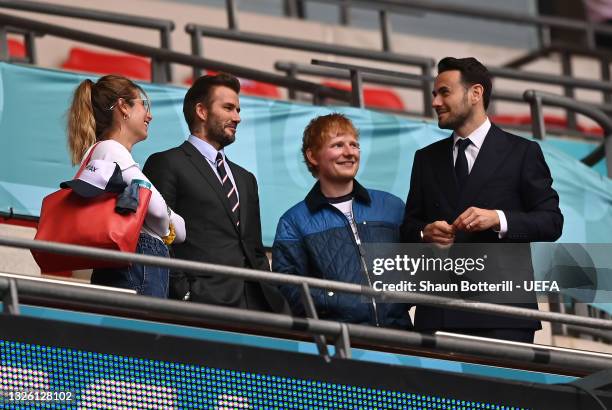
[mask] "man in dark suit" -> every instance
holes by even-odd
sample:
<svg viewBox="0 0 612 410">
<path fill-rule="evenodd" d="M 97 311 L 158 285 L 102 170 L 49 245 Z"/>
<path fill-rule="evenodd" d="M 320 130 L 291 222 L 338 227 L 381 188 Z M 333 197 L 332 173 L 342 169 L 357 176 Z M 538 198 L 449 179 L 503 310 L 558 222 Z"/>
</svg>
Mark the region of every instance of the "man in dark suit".
<svg viewBox="0 0 612 410">
<path fill-rule="evenodd" d="M 222 73 L 216 76 L 205 76 L 198 78 L 187 92 L 184 101 L 183 112 L 191 134 L 183 144 L 167 151 L 151 155 L 145 164 L 143 171 L 162 194 L 168 205 L 185 218 L 187 233 L 186 241 L 173 247 L 174 255 L 178 258 L 224 265 L 270 271 L 270 266 L 262 244 L 260 215 L 257 183 L 253 174 L 228 160 L 224 152 L 224 147 L 234 142 L 237 127 L 241 120 L 239 99 L 240 83 L 234 76 Z M 170 297 L 198 302 L 276 312 L 290 312 L 288 304 L 274 285 L 214 275 L 195 274 L 187 272 L 172 272 L 170 280 Z"/>
<path fill-rule="evenodd" d="M 491 123 L 486 114 L 492 87 L 490 74 L 486 68 L 474 58 L 459 59 L 448 57 L 439 62 L 433 93 L 433 106 L 437 113 L 439 127 L 454 130 L 450 137 L 418 150 L 415 154 L 404 220 L 401 230 L 403 242 L 426 242 L 449 246 L 455 243 L 502 243 L 544 241 L 554 241 L 561 236 L 563 217 L 558 206 L 559 198 L 552 186 L 552 178 L 540 147 L 537 143 L 506 132 Z M 538 321 L 464 312 L 418 305 L 415 314 L 415 328 L 423 330 L 444 330 L 466 334 L 532 343 L 535 330 L 541 328 Z M 529 246 L 520 246 L 518 254 L 511 256 L 497 253 L 496 267 L 512 265 L 512 257 L 528 259 L 528 269 L 517 270 L 513 279 L 519 282 L 533 279 Z M 535 295 L 531 294 L 528 302 L 517 305 L 537 309 Z"/>
</svg>

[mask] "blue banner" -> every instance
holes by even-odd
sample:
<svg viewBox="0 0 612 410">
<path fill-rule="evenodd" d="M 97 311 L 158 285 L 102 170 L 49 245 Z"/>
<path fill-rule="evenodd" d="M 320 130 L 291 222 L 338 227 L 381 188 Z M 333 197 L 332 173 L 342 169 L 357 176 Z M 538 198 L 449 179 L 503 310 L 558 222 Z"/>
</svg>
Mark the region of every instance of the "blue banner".
<svg viewBox="0 0 612 410">
<path fill-rule="evenodd" d="M 403 117 L 347 107 L 322 107 L 249 97 L 241 97 L 242 121 L 238 128 L 236 142 L 226 149 L 229 158 L 254 173 L 259 183 L 264 245 L 271 246 L 278 219 L 289 207 L 303 199 L 315 181 L 307 170 L 300 153 L 302 130 L 313 117 L 335 111 L 344 113 L 352 119 L 359 130 L 362 150 L 359 181 L 367 187 L 385 190 L 405 199 L 407 194 L 414 151 L 447 136 L 449 131 L 440 130 L 435 123 L 408 119 Z M 86 76 L 72 73 L 0 63 L 0 211 L 33 216 L 39 215 L 42 198 L 58 188 L 60 182 L 71 178 L 77 170 L 70 165 L 66 139 L 66 114 L 75 88 Z M 592 144 L 575 141 L 561 141 L 550 138 L 541 143 L 546 159 L 554 177 L 554 187 L 560 195 L 565 224 L 561 242 L 586 243 L 609 243 L 612 224 L 612 181 L 599 172 L 580 163 L 577 159 L 592 148 Z M 178 87 L 142 84 L 152 101 L 153 121 L 149 129 L 149 139 L 134 146 L 133 156 L 142 167 L 149 154 L 179 145 L 189 134 L 182 112 L 182 102 L 186 89 Z"/>
</svg>

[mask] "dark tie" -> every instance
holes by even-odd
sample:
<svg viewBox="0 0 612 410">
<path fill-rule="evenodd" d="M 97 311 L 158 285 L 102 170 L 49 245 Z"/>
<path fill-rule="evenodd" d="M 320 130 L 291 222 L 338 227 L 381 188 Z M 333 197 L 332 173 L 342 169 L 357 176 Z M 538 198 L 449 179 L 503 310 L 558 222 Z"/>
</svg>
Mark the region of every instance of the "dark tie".
<svg viewBox="0 0 612 410">
<path fill-rule="evenodd" d="M 223 155 L 219 152 L 216 157 L 216 166 L 219 176 L 221 180 L 222 187 L 228 201 L 230 208 L 232 212 L 232 219 L 236 226 L 239 226 L 239 203 L 237 193 L 235 188 L 225 169 Z"/>
<path fill-rule="evenodd" d="M 457 157 L 455 163 L 455 171 L 458 183 L 459 189 L 463 189 L 467 180 L 469 173 L 467 158 L 465 152 L 466 148 L 470 145 L 471 141 L 467 138 L 463 139 L 459 139 L 456 144 L 458 150 L 457 153 Z"/>
</svg>

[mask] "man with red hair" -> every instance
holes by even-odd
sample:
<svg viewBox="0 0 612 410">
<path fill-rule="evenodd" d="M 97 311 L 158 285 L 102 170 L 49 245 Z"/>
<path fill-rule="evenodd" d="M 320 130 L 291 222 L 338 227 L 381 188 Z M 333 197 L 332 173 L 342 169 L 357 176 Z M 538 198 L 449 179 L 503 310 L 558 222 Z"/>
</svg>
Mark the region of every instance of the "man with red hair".
<svg viewBox="0 0 612 410">
<path fill-rule="evenodd" d="M 313 119 L 303 133 L 302 153 L 307 167 L 317 181 L 305 199 L 287 211 L 279 221 L 273 248 L 273 271 L 372 286 L 365 259 L 364 243 L 398 242 L 404 207 L 402 200 L 386 192 L 366 189 L 358 183 L 355 177 L 359 168 L 360 152 L 357 130 L 349 119 L 342 114 L 334 113 Z M 409 329 L 411 323 L 408 313 L 409 306 L 401 303 L 391 304 L 378 303 L 375 299 L 365 299 L 358 295 L 332 292 L 319 289 L 311 289 L 311 294 L 319 317 L 346 322 Z M 305 310 L 301 300 L 300 290 L 292 286 L 280 287 L 287 298 L 295 315 L 305 315 Z"/>
</svg>

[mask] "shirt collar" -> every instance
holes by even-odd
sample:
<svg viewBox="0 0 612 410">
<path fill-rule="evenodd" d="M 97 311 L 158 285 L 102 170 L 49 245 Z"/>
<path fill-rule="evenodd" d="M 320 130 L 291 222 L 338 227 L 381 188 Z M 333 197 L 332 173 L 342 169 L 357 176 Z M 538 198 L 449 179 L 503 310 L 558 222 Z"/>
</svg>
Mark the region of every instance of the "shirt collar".
<svg viewBox="0 0 612 410">
<path fill-rule="evenodd" d="M 321 182 L 317 181 L 311 190 L 307 195 L 305 199 L 305 202 L 310 212 L 314 213 L 320 209 L 320 208 L 329 204 L 329 201 L 325 197 L 321 191 L 320 187 L 320 183 Z M 369 205 L 371 202 L 370 196 L 367 190 L 355 180 L 353 180 L 353 188 L 354 200 Z"/>
<path fill-rule="evenodd" d="M 485 138 L 489 131 L 491 127 L 491 123 L 487 116 L 484 122 L 469 135 L 465 138 L 469 138 L 472 144 L 474 144 L 479 150 L 483 143 Z M 453 134 L 453 148 L 457 142 L 461 137 L 454 133 Z"/>
<path fill-rule="evenodd" d="M 216 160 L 217 154 L 219 151 L 225 160 L 224 150 L 217 151 L 212 145 L 205 141 L 193 135 L 189 135 L 188 141 L 210 162 L 214 164 Z"/>
</svg>

